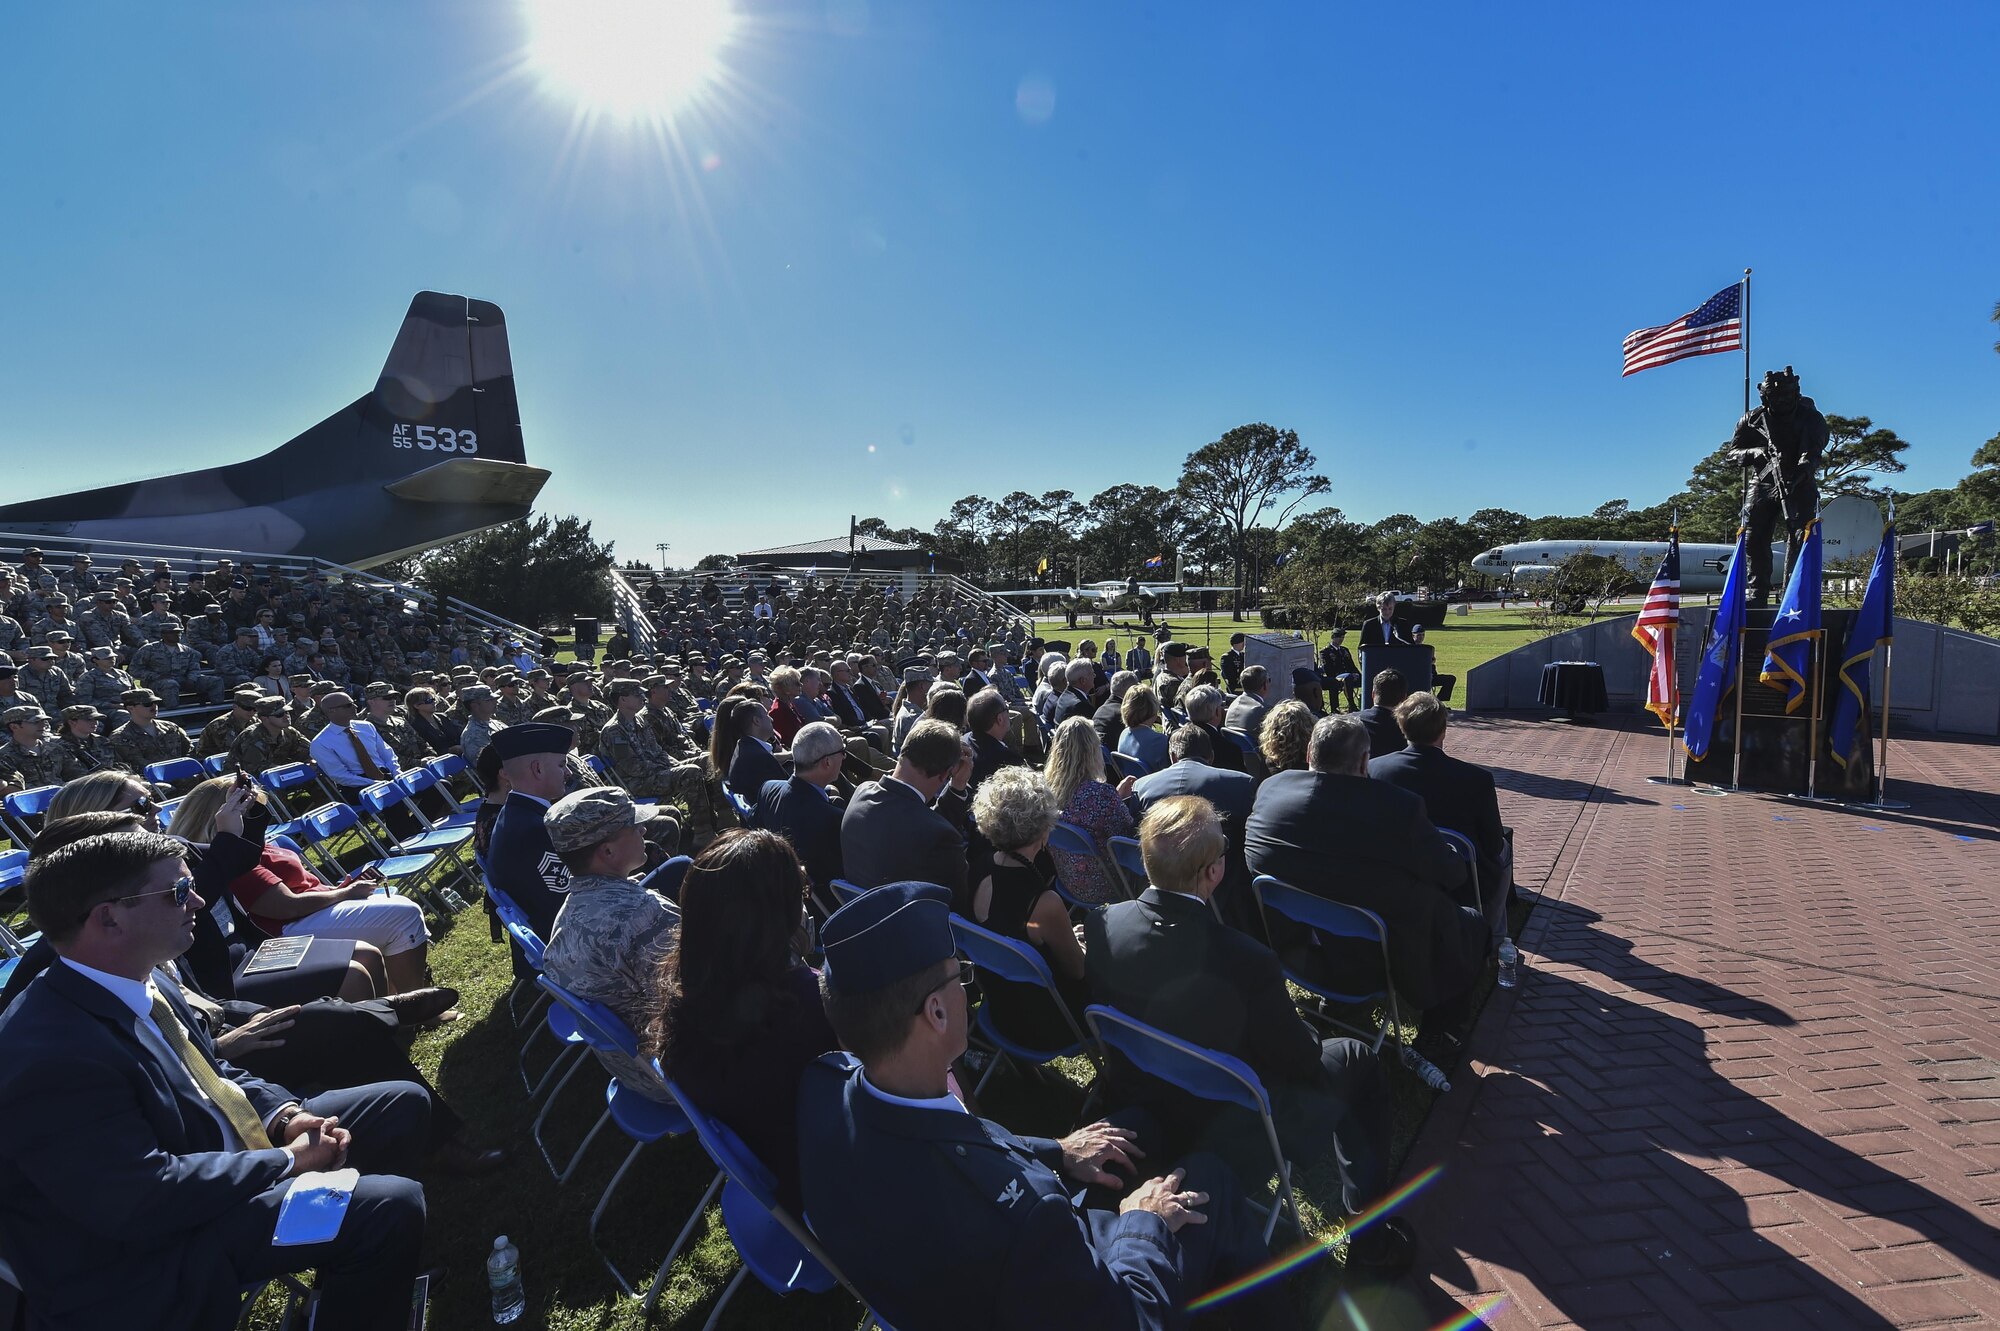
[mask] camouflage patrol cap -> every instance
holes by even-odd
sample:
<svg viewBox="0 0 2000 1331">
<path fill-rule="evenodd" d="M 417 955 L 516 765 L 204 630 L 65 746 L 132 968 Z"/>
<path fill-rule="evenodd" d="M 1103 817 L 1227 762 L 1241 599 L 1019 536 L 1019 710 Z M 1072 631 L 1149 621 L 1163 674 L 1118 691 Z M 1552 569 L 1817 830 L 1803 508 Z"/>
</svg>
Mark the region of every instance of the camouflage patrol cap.
<svg viewBox="0 0 2000 1331">
<path fill-rule="evenodd" d="M 461 688 L 458 693 L 460 700 L 467 703 L 494 701 L 494 694 L 491 688 L 482 684 L 473 684 Z"/>
<path fill-rule="evenodd" d="M 526 679 L 531 682 L 537 680 L 549 680 L 551 677 L 549 670 L 539 667 L 537 667 L 527 672 Z"/>
<path fill-rule="evenodd" d="M 309 686 L 315 682 L 313 676 L 307 673 L 293 673 L 286 676 L 288 682 L 296 686 Z"/>
<path fill-rule="evenodd" d="M 261 697 L 255 705 L 254 711 L 261 718 L 286 715 L 290 707 L 284 698 L 275 696 Z"/>
<path fill-rule="evenodd" d="M 624 789 L 612 786 L 587 787 L 566 796 L 549 808 L 543 819 L 552 848 L 561 856 L 601 844 L 625 829 L 650 822 L 658 813 L 658 805 L 635 802 Z"/>
<path fill-rule="evenodd" d="M 44 645 L 29 648 L 26 654 L 29 661 L 48 660 L 53 660 L 56 655 L 52 648 Z"/>
<path fill-rule="evenodd" d="M 558 724 L 574 728 L 582 718 L 566 707 L 548 707 L 536 711 L 530 719 L 536 723 Z"/>
<path fill-rule="evenodd" d="M 50 606 L 58 606 L 69 607 L 70 601 L 66 594 L 55 592 L 45 598 L 45 603 Z"/>
<path fill-rule="evenodd" d="M 0 723 L 9 726 L 47 720 L 47 716 L 38 705 L 29 704 L 13 707 L 0 714 Z"/>
<path fill-rule="evenodd" d="M 364 691 L 364 697 L 369 700 L 378 699 L 394 699 L 397 695 L 394 685 L 385 681 L 377 681 L 368 684 Z"/>
<path fill-rule="evenodd" d="M 650 693 L 652 690 L 668 687 L 669 683 L 668 678 L 662 674 L 656 674 L 647 677 L 639 683 L 643 691 Z"/>
<path fill-rule="evenodd" d="M 160 697 L 149 688 L 140 687 L 124 691 L 120 696 L 121 704 L 129 707 L 135 705 L 157 707 L 160 701 Z"/>
<path fill-rule="evenodd" d="M 614 700 L 624 696 L 634 696 L 643 697 L 645 690 L 643 686 L 639 681 L 631 679 L 620 679 L 611 683 L 606 691 L 608 696 Z"/>
<path fill-rule="evenodd" d="M 309 687 L 310 695 L 316 699 L 340 690 L 339 684 L 335 680 L 314 680 Z"/>
<path fill-rule="evenodd" d="M 108 590 L 100 590 L 94 594 L 94 600 L 101 602 L 106 602 L 115 601 L 116 597 L 115 592 Z"/>
<path fill-rule="evenodd" d="M 235 636 L 240 638 L 245 637 L 256 638 L 256 631 L 254 627 L 247 625 L 241 625 L 235 631 Z"/>
<path fill-rule="evenodd" d="M 89 564 L 94 562 L 88 553 L 78 552 L 72 556 L 72 562 L 76 563 Z"/>
<path fill-rule="evenodd" d="M 260 691 L 253 688 L 240 688 L 231 694 L 231 700 L 234 705 L 246 709 L 253 709 L 258 701 L 264 696 Z"/>
<path fill-rule="evenodd" d="M 61 712 L 62 719 L 66 722 L 87 719 L 95 721 L 102 719 L 102 715 L 93 705 L 85 704 L 77 704 L 63 708 Z"/>
<path fill-rule="evenodd" d="M 209 603 L 203 606 L 203 613 L 207 615 L 221 615 L 222 608 L 219 604 Z M 154 593 L 154 599 L 168 599 L 166 593 Z"/>
<path fill-rule="evenodd" d="M 39 547 L 33 546 L 28 546 L 22 552 L 23 558 L 42 558 L 44 553 Z"/>
<path fill-rule="evenodd" d="M 74 640 L 71 634 L 61 630 L 53 630 L 46 635 L 47 641 L 52 644 L 58 642 L 68 643 Z"/>
<path fill-rule="evenodd" d="M 106 658 L 115 659 L 116 653 L 112 647 L 107 646 L 91 647 L 87 654 L 94 659 L 102 659 Z"/>
<path fill-rule="evenodd" d="M 179 618 L 171 616 L 160 622 L 159 631 L 164 634 L 170 632 L 177 633 L 182 631 L 183 623 Z"/>
</svg>

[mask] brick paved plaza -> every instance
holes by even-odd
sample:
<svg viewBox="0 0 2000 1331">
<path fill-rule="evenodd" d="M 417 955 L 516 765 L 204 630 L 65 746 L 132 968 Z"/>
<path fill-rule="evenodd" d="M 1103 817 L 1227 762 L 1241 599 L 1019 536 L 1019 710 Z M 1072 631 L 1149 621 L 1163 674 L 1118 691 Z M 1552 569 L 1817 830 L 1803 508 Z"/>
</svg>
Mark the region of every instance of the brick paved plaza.
<svg viewBox="0 0 2000 1331">
<path fill-rule="evenodd" d="M 1505 716 L 1455 720 L 1451 750 L 1495 769 L 1505 819 L 1516 828 L 1520 884 L 1543 893 L 1520 940 L 1525 970 L 1518 990 L 1494 992 L 1457 1076 L 1410 1154 L 1406 1175 L 1440 1163 L 1444 1174 L 1409 1210 L 1431 1250 L 1412 1325 L 1503 1302 L 1485 1317 L 1495 1328 L 1723 1328 L 2000 1326 L 2000 818 L 2000 746 L 1923 738 L 1893 741 L 1890 795 L 1914 806 L 1900 813 L 1851 810 L 1746 794 L 1717 798 L 1644 781 L 1664 768 L 1664 739 L 1634 723 L 1582 727 Z"/>
</svg>

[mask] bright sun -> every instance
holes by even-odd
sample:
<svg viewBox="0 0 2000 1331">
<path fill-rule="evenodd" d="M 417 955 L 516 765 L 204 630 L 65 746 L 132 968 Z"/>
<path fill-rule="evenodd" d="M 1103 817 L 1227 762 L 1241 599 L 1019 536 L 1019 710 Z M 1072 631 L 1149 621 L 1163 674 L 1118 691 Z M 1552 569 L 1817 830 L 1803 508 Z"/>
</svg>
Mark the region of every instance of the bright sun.
<svg viewBox="0 0 2000 1331">
<path fill-rule="evenodd" d="M 529 31 L 528 54 L 532 69 L 551 92 L 589 112 L 629 120 L 666 118 L 718 77 L 722 70 L 721 55 L 736 30 L 737 18 L 730 0 L 521 0 Z"/>
</svg>

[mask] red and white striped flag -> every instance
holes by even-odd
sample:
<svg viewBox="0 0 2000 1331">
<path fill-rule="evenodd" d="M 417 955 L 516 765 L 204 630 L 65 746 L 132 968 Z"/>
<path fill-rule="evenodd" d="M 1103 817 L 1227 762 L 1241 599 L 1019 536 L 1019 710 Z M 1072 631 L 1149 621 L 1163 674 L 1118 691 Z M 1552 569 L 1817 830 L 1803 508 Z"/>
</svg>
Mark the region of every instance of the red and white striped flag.
<svg viewBox="0 0 2000 1331">
<path fill-rule="evenodd" d="M 1725 288 L 1696 309 L 1666 325 L 1637 330 L 1627 335 L 1623 343 L 1623 376 L 1690 357 L 1736 350 L 1742 347 L 1742 288 L 1740 284 Z"/>
<path fill-rule="evenodd" d="M 1654 656 L 1649 676 L 1646 709 L 1653 712 L 1671 732 L 1674 727 L 1678 704 L 1678 683 L 1676 665 L 1676 635 L 1679 624 L 1680 570 L 1680 550 L 1677 525 L 1671 531 L 1668 551 L 1655 576 L 1632 632 L 1635 639 Z"/>
</svg>

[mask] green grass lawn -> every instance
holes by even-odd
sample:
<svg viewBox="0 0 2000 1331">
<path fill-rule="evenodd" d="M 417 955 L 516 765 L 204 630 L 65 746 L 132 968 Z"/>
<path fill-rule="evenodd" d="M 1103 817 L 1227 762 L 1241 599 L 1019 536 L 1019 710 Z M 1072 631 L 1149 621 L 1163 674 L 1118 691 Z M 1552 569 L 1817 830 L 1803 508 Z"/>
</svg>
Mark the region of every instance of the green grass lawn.
<svg viewBox="0 0 2000 1331">
<path fill-rule="evenodd" d="M 1442 627 L 1426 630 L 1426 643 L 1436 648 L 1438 672 L 1457 675 L 1459 681 L 1449 705 L 1463 709 L 1469 670 L 1536 639 L 1526 611 L 1476 605 L 1466 617 L 1448 614 Z M 1240 624 L 1232 622 L 1226 612 L 1207 616 L 1178 614 L 1163 616 L 1179 640 L 1210 647 L 1219 659 L 1233 633 L 1262 631 L 1253 615 Z M 1040 636 L 1079 641 L 1086 636 L 1101 645 L 1106 635 L 1116 640 L 1122 650 L 1128 649 L 1140 631 L 1136 618 L 1123 616 L 1109 618 L 1105 627 L 1091 625 L 1086 616 L 1072 632 L 1060 616 L 1038 618 L 1035 622 Z M 1316 648 L 1326 643 L 1323 633 L 1313 639 Z M 1350 648 L 1357 637 L 1350 632 Z M 1148 647 L 1153 646 L 1147 629 Z"/>
</svg>

